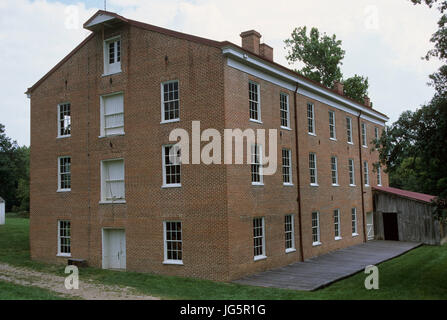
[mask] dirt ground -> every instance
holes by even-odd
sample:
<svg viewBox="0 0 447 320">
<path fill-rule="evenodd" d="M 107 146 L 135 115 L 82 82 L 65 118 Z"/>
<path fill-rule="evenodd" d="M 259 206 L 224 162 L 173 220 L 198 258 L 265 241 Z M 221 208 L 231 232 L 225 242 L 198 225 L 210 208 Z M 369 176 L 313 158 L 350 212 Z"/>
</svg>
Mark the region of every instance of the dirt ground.
<svg viewBox="0 0 447 320">
<path fill-rule="evenodd" d="M 33 286 L 38 287 L 52 291 L 64 297 L 68 298 L 92 300 L 159 300 L 156 297 L 141 295 L 133 289 L 125 287 L 102 285 L 94 282 L 86 281 L 79 281 L 79 289 L 75 289 L 67 290 L 65 287 L 65 277 L 55 275 L 43 272 L 39 272 L 25 268 L 14 267 L 8 264 L 0 263 L 0 280 L 24 286 Z"/>
</svg>

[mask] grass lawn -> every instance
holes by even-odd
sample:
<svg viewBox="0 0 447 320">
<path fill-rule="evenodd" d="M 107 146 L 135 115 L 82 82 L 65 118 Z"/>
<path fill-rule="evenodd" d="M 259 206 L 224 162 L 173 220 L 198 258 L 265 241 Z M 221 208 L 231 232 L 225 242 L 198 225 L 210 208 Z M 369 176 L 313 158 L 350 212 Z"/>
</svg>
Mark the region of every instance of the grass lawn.
<svg viewBox="0 0 447 320">
<path fill-rule="evenodd" d="M 43 289 L 36 287 L 32 287 L 13 284 L 8 282 L 0 281 L 0 300 L 58 300 L 65 299 L 48 290 Z"/>
<path fill-rule="evenodd" d="M 119 285 L 132 287 L 143 293 L 168 299 L 238 299 L 242 300 L 251 299 L 378 299 L 447 299 L 447 244 L 441 247 L 429 246 L 422 246 L 402 256 L 379 265 L 380 279 L 380 289 L 368 291 L 364 287 L 365 274 L 360 273 L 315 292 L 304 292 L 280 289 L 262 288 L 202 280 L 146 274 L 142 273 L 113 271 L 94 268 L 80 269 L 80 277 L 85 279 L 89 278 L 102 283 L 112 285 Z M 59 265 L 53 265 L 36 262 L 29 260 L 29 240 L 28 236 L 29 220 L 8 215 L 5 226 L 0 226 L 0 262 L 5 262 L 13 265 L 30 267 L 37 270 L 50 272 L 63 275 L 64 267 Z M 0 282 L 0 289 L 4 288 Z"/>
</svg>

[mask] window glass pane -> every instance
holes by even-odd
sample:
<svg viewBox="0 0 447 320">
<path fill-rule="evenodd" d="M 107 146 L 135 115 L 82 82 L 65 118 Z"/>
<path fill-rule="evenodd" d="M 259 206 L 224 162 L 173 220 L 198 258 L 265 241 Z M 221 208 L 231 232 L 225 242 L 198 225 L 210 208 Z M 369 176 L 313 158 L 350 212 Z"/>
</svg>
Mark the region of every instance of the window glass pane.
<svg viewBox="0 0 447 320">
<path fill-rule="evenodd" d="M 71 157 L 60 157 L 59 160 L 59 180 L 60 186 L 59 184 L 59 189 L 70 189 L 71 187 Z"/>
<path fill-rule="evenodd" d="M 259 113 L 259 99 L 258 95 L 259 85 L 253 82 L 249 82 L 249 107 L 250 119 L 259 121 L 260 120 Z"/>
<path fill-rule="evenodd" d="M 62 136 L 70 135 L 71 133 L 71 116 L 70 107 L 71 107 L 69 103 L 65 104 L 63 104 L 59 105 L 59 135 Z"/>
<path fill-rule="evenodd" d="M 182 231 L 182 227 L 181 222 L 165 222 L 165 233 L 166 231 L 165 238 L 166 258 L 169 260 L 175 260 L 182 261 L 182 237 L 181 235 Z"/>
<path fill-rule="evenodd" d="M 179 102 L 178 81 L 174 81 L 172 82 L 168 82 L 163 85 L 163 94 L 162 92 L 163 100 L 163 109 L 164 107 L 163 114 L 165 121 L 179 119 Z"/>
</svg>

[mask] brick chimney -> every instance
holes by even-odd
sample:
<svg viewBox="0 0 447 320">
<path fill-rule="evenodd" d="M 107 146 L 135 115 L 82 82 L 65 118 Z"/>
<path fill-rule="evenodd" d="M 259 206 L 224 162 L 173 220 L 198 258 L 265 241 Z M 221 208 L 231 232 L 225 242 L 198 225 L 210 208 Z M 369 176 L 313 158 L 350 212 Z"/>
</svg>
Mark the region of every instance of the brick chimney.
<svg viewBox="0 0 447 320">
<path fill-rule="evenodd" d="M 240 36 L 242 39 L 242 48 L 258 55 L 260 54 L 260 42 L 261 34 L 258 32 L 254 30 L 250 30 L 241 33 Z"/>
<path fill-rule="evenodd" d="M 369 97 L 367 96 L 365 96 L 364 99 L 364 105 L 369 108 L 373 107 L 371 105 L 371 101 Z"/>
<path fill-rule="evenodd" d="M 341 95 L 344 95 L 344 84 L 342 82 L 336 81 L 335 80 L 333 87 L 334 91 Z"/>
<path fill-rule="evenodd" d="M 266 59 L 272 61 L 273 63 L 273 48 L 268 45 L 264 43 L 263 43 L 261 44 L 260 45 L 260 55 Z"/>
</svg>

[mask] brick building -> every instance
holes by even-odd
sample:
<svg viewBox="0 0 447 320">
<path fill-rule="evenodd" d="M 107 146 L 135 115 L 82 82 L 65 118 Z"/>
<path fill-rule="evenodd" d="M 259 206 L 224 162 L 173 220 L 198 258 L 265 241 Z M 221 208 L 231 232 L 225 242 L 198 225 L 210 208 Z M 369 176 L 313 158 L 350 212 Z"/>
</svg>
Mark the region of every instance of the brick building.
<svg viewBox="0 0 447 320">
<path fill-rule="evenodd" d="M 373 210 L 371 186 L 388 185 L 388 177 L 374 166 L 379 160 L 370 142 L 379 135 L 388 117 L 372 109 L 369 99 L 360 104 L 344 96 L 342 85 L 337 83 L 333 89 L 323 87 L 274 62 L 272 48 L 260 42 L 261 35 L 254 30 L 241 33 L 242 47 L 228 42 L 219 42 L 177 32 L 128 19 L 111 12 L 99 11 L 83 25 L 91 34 L 27 92 L 31 100 L 31 191 L 30 238 L 32 259 L 61 263 L 70 258 L 84 259 L 92 266 L 220 280 L 230 280 L 252 273 L 284 265 L 366 241 L 370 227 L 367 222 Z M 168 140 L 171 129 L 184 128 L 191 134 L 191 121 L 200 121 L 201 130 L 212 128 L 222 133 L 227 129 L 278 129 L 278 171 L 273 175 L 262 176 L 255 156 L 249 164 L 237 165 L 213 164 L 176 164 L 169 161 L 168 153 L 175 142 Z M 252 155 L 260 152 L 259 146 L 251 146 Z"/>
</svg>

